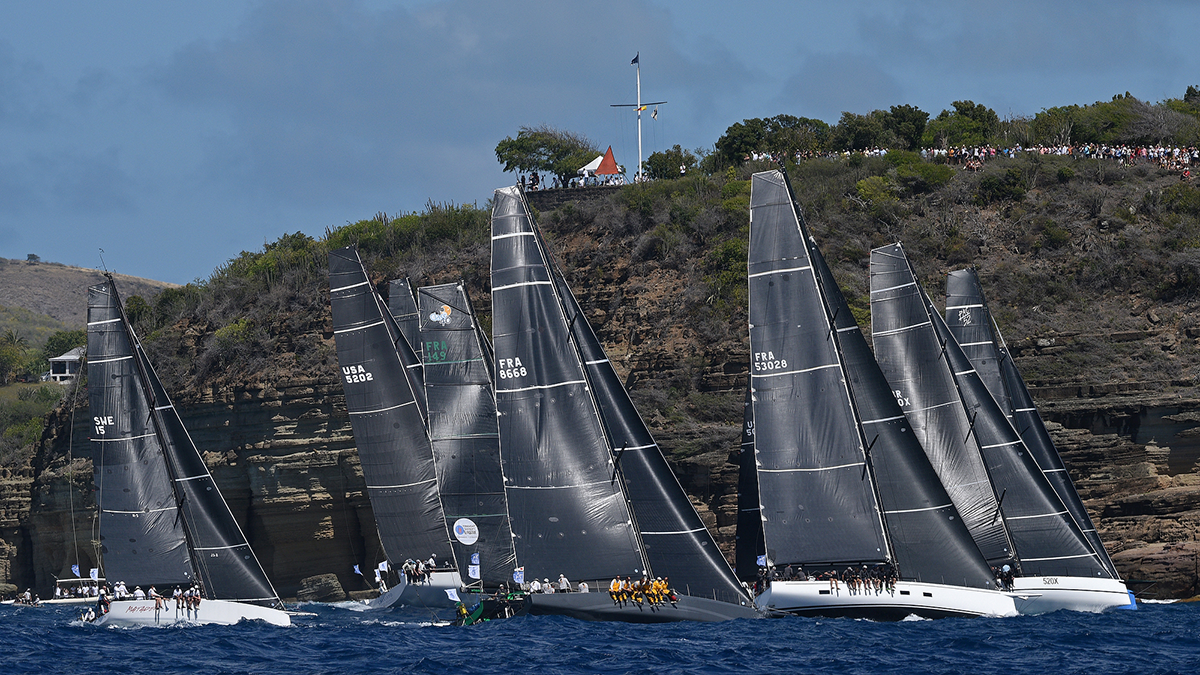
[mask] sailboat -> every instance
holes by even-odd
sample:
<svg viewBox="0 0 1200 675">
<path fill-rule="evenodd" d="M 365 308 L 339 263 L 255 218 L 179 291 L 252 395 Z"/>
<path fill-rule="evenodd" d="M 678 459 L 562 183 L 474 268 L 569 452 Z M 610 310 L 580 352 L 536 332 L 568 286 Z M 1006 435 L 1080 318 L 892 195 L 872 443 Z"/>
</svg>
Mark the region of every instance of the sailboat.
<svg viewBox="0 0 1200 675">
<path fill-rule="evenodd" d="M 1018 432 L 1046 478 L 1083 533 L 1109 578 L 1098 583 L 1105 587 L 1097 595 L 1096 583 L 1087 584 L 1093 589 L 1085 592 L 1078 607 L 1100 609 L 1112 606 L 1136 610 L 1136 600 L 1124 585 L 1060 457 L 987 305 L 977 273 L 972 268 L 950 272 L 947 279 L 945 318 L 946 324 L 993 398 Z M 1040 598 L 1025 601 L 1032 606 L 1028 611 L 1036 611 Z M 1018 589 L 1025 585 L 1025 578 L 1018 578 L 1014 582 Z"/>
<path fill-rule="evenodd" d="M 458 589 L 463 585 L 454 556 L 436 474 L 433 449 L 426 424 L 427 408 L 421 363 L 372 285 L 355 247 L 346 247 L 329 253 L 332 317 L 343 388 L 364 476 L 383 549 L 392 570 L 400 570 L 408 560 L 434 560 L 439 566 L 424 579 L 412 581 L 402 573 L 397 584 L 367 604 L 372 610 L 399 604 L 435 607 L 453 607 Z"/>
<path fill-rule="evenodd" d="M 87 350 L 89 401 L 93 425 L 91 441 L 94 465 L 103 569 L 108 579 L 130 579 L 169 597 L 175 587 L 198 589 L 201 601 L 188 607 L 171 599 L 117 600 L 95 620 L 97 624 L 134 625 L 162 625 L 179 623 L 232 624 L 247 618 L 281 626 L 290 625 L 290 618 L 203 461 L 129 323 L 111 275 L 105 283 L 88 288 Z"/>
<path fill-rule="evenodd" d="M 764 551 L 766 567 L 801 566 L 803 579 L 774 579 L 756 600 L 760 607 L 773 613 L 899 620 L 906 617 L 999 616 L 1016 614 L 1012 598 L 996 590 L 995 579 L 900 411 L 830 271 L 801 218 L 785 175 L 776 169 L 752 176 L 750 240 L 748 268 L 751 363 L 750 396 L 742 442 L 752 444 L 753 459 L 741 464 L 755 470 L 761 526 L 739 518 L 738 547 Z M 850 568 L 865 581 L 853 585 L 826 579 Z M 752 553 L 738 551 L 739 573 Z M 755 510 L 743 500 L 742 513 L 753 514 Z"/>
<path fill-rule="evenodd" d="M 572 583 L 584 582 L 592 592 L 531 594 L 526 601 L 531 614 L 561 614 L 587 620 L 662 622 L 684 620 L 717 621 L 758 615 L 673 475 L 642 422 L 561 276 L 553 267 L 521 192 L 514 187 L 495 190 L 492 222 L 492 315 L 502 462 L 517 558 L 522 563 L 514 579 L 568 577 Z M 668 580 L 678 599 L 670 603 L 614 602 L 606 592 L 613 578 L 657 578 Z"/>
<path fill-rule="evenodd" d="M 1097 609 L 1112 596 L 1128 602 L 1127 592 L 1115 593 L 1114 581 L 1025 445 L 986 387 L 941 317 L 919 285 L 901 246 L 894 244 L 871 251 L 871 307 L 876 356 L 898 400 L 988 560 L 1006 576 L 1012 575 L 1011 589 L 1019 595 L 1018 610 L 1033 613 L 1063 609 Z"/>
</svg>

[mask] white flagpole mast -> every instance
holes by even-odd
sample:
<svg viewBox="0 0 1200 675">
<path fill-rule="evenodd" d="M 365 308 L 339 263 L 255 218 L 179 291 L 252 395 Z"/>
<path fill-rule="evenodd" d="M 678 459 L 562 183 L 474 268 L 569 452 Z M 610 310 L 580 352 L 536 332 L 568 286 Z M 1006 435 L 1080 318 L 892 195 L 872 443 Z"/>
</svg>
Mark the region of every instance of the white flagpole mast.
<svg viewBox="0 0 1200 675">
<path fill-rule="evenodd" d="M 637 111 L 638 158 L 635 176 L 635 181 L 644 178 L 642 163 L 642 151 L 643 153 L 641 123 L 642 117 L 641 113 L 644 108 L 650 105 L 659 105 L 667 103 L 666 101 L 660 101 L 643 105 L 640 93 L 640 51 L 635 56 L 630 65 L 636 65 L 636 86 L 637 102 L 632 105 Z M 631 104 L 614 104 L 610 107 L 632 107 Z"/>
<path fill-rule="evenodd" d="M 636 81 L 637 97 L 636 101 L 637 119 L 638 149 L 638 156 L 637 171 L 635 174 L 635 180 L 639 179 L 642 174 L 642 131 L 641 129 L 642 109 L 640 93 L 640 51 L 635 56 L 634 62 L 636 66 Z"/>
</svg>

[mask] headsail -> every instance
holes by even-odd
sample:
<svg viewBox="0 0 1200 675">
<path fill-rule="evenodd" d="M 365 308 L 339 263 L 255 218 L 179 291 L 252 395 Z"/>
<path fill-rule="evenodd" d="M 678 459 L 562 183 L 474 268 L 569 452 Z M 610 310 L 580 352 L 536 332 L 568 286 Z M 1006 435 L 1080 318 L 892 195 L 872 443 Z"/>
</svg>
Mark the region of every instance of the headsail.
<svg viewBox="0 0 1200 675">
<path fill-rule="evenodd" d="M 527 576 L 550 577 L 568 573 L 572 579 L 596 581 L 620 575 L 641 575 L 646 569 L 633 518 L 614 469 L 612 455 L 543 252 L 524 198 L 516 187 L 495 190 L 492 221 L 492 275 L 493 329 L 496 364 L 496 397 L 506 489 L 517 551 Z"/>
<path fill-rule="evenodd" d="M 354 246 L 329 253 L 332 315 L 343 387 L 366 483 L 384 551 L 394 565 L 411 558 L 423 559 L 433 553 L 441 560 L 453 560 L 444 512 L 439 496 L 433 453 L 424 418 L 424 389 L 412 386 L 411 365 L 420 363 L 373 288 Z"/>
<path fill-rule="evenodd" d="M 551 270 L 577 347 L 610 444 L 615 453 L 616 469 L 623 478 L 628 499 L 633 511 L 650 570 L 658 576 L 669 575 L 673 587 L 680 593 L 737 603 L 748 599 L 714 540 L 685 493 L 634 405 L 593 330 L 559 271 L 552 266 Z"/>
<path fill-rule="evenodd" d="M 105 574 L 110 578 L 132 578 L 143 584 L 180 584 L 200 581 L 208 598 L 280 607 L 281 603 L 221 494 L 125 317 L 115 286 L 110 277 L 109 282 L 88 288 L 88 351 L 89 403 L 94 420 L 93 445 Z"/>
<path fill-rule="evenodd" d="M 419 352 L 424 354 L 424 378 L 429 411 L 429 427 L 442 500 L 457 559 L 465 565 L 462 576 L 467 581 L 478 579 L 489 589 L 510 581 L 516 561 L 501 468 L 497 416 L 491 375 L 477 329 L 473 307 L 461 283 L 419 288 Z M 397 287 L 393 281 L 391 298 L 395 300 Z"/>
<path fill-rule="evenodd" d="M 891 557 L 874 489 L 834 333 L 788 186 L 779 172 L 756 174 L 752 183 L 748 277 L 754 441 L 767 556 L 777 564 L 836 565 L 889 561 Z"/>
<path fill-rule="evenodd" d="M 923 294 L 900 245 L 894 244 L 871 251 L 870 273 L 872 334 L 876 359 L 906 417 L 982 553 L 991 564 L 1002 564 L 1013 560 L 1015 555 L 986 466 L 980 453 L 978 436 L 973 433 L 972 422 L 963 406 L 952 373 L 946 365 L 942 344 L 934 332 Z"/>
<path fill-rule="evenodd" d="M 765 544 L 763 539 L 762 514 L 759 491 L 757 468 L 754 450 L 754 422 L 751 395 L 751 378 L 748 374 L 743 413 L 743 428 L 738 454 L 739 469 L 735 559 L 735 570 L 739 579 L 745 582 L 752 582 L 756 579 L 760 558 L 765 558 Z"/>
<path fill-rule="evenodd" d="M 968 269 L 951 272 L 947 279 L 946 322 L 995 400 L 1007 414 L 1047 479 L 1072 516 L 1110 576 L 1118 578 L 1118 574 L 1037 411 L 1031 396 L 988 308 L 976 272 Z"/>
</svg>

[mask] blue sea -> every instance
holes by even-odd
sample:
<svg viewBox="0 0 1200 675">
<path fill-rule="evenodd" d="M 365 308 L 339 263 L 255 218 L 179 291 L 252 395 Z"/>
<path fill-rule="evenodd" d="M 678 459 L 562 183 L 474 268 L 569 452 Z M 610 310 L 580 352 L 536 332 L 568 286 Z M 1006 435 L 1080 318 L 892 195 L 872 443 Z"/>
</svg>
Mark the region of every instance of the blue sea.
<svg viewBox="0 0 1200 675">
<path fill-rule="evenodd" d="M 403 609 L 369 613 L 352 611 L 345 605 L 304 604 L 298 608 L 315 616 L 296 617 L 290 629 L 245 622 L 236 626 L 197 626 L 166 628 L 102 628 L 76 621 L 77 608 L 19 608 L 0 605 L 0 673 L 127 673 L 132 675 L 265 673 L 310 674 L 431 673 L 443 674 L 557 673 L 775 673 L 899 673 L 1100 675 L 1108 673 L 1194 674 L 1200 671 L 1200 604 L 1148 604 L 1138 610 L 1091 614 L 1069 612 L 1001 619 L 951 619 L 879 623 L 860 620 L 791 618 L 735 621 L 717 624 L 639 625 L 583 622 L 560 617 L 524 617 L 463 628 L 433 624 L 431 613 Z"/>
</svg>

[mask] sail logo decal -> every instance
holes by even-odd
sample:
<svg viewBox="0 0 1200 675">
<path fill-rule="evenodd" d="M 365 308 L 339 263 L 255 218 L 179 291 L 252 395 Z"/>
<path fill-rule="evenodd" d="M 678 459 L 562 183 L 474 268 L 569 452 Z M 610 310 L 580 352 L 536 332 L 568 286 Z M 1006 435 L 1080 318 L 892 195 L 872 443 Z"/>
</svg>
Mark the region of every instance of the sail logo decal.
<svg viewBox="0 0 1200 675">
<path fill-rule="evenodd" d="M 352 365 L 350 366 L 343 366 L 342 369 L 346 383 L 356 383 L 373 381 L 373 374 L 365 369 L 362 365 Z"/>
<path fill-rule="evenodd" d="M 98 435 L 104 435 L 106 431 L 106 427 L 114 425 L 114 416 L 95 416 L 93 419 L 97 436 Z"/>
<path fill-rule="evenodd" d="M 461 518 L 455 521 L 453 529 L 454 538 L 464 545 L 473 545 L 478 541 L 479 535 L 479 530 L 477 525 L 471 520 L 467 518 Z"/>
<path fill-rule="evenodd" d="M 902 390 L 893 390 L 893 394 L 895 397 L 897 402 L 901 408 L 911 405 L 910 399 L 904 396 Z"/>
<path fill-rule="evenodd" d="M 754 368 L 755 372 L 763 372 L 787 368 L 787 363 L 786 359 L 776 359 L 771 351 L 765 352 L 754 352 Z"/>
<path fill-rule="evenodd" d="M 429 320 L 444 326 L 450 322 L 452 311 L 453 311 L 451 307 L 447 305 L 443 305 L 439 311 L 431 313 L 429 316 Z"/>
<path fill-rule="evenodd" d="M 520 377 L 524 377 L 528 374 L 519 357 L 513 358 L 503 358 L 497 360 L 497 372 L 500 379 L 510 379 Z"/>
<path fill-rule="evenodd" d="M 969 308 L 963 307 L 958 312 L 958 319 L 961 324 L 965 326 L 972 325 L 972 316 Z"/>
</svg>

